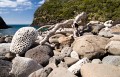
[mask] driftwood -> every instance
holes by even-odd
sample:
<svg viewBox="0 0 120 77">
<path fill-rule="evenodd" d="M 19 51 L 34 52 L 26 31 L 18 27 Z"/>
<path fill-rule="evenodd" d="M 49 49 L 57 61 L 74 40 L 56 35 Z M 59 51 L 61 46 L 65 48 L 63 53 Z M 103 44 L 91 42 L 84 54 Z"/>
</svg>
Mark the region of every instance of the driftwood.
<svg viewBox="0 0 120 77">
<path fill-rule="evenodd" d="M 40 41 L 40 44 L 43 44 L 50 39 L 48 38 L 55 34 L 58 29 L 63 28 L 64 28 L 69 25 L 72 24 L 72 28 L 74 29 L 73 32 L 75 35 L 76 36 L 77 36 L 76 33 L 81 34 L 79 33 L 78 24 L 77 26 L 75 25 L 79 23 L 80 20 L 80 24 L 81 22 L 83 27 L 86 23 L 85 22 L 87 21 L 85 21 L 87 17 L 86 13 L 84 12 L 82 12 L 82 13 L 76 16 L 75 19 L 71 19 L 67 20 L 62 23 L 59 23 L 55 25 L 50 28 L 52 30 L 48 31 L 48 32 L 42 41 Z"/>
<path fill-rule="evenodd" d="M 87 19 L 86 21 L 87 17 L 87 14 L 85 12 L 81 12 L 83 13 L 79 14 L 76 16 L 72 25 L 73 30 L 74 29 L 73 33 L 74 37 L 80 36 L 83 30 L 83 29 L 79 29 L 79 25 L 80 23 L 81 25 L 80 26 L 83 26 L 84 29 L 84 26 L 85 26 L 87 22 L 86 23 Z"/>
</svg>

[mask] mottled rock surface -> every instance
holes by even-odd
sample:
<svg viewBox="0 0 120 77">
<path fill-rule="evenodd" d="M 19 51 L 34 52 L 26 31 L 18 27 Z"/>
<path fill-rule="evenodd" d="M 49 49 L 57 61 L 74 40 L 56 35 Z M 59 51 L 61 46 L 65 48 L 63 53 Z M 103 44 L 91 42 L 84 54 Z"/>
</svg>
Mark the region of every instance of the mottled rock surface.
<svg viewBox="0 0 120 77">
<path fill-rule="evenodd" d="M 21 54 L 20 55 L 25 53 L 30 47 L 36 39 L 37 37 L 37 32 L 35 28 L 31 27 L 24 27 L 22 28 L 21 28 L 17 31 L 13 37 L 12 42 L 10 47 L 10 51 L 17 54 Z"/>
</svg>

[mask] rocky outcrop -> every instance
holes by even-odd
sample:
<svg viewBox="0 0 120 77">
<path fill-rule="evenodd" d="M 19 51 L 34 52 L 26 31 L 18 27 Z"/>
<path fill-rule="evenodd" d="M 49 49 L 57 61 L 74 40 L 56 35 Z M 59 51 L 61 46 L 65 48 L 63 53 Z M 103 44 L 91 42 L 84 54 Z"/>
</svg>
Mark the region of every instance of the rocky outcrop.
<svg viewBox="0 0 120 77">
<path fill-rule="evenodd" d="M 11 27 L 7 25 L 4 21 L 2 17 L 0 15 L 0 29 L 6 29 Z"/>
</svg>

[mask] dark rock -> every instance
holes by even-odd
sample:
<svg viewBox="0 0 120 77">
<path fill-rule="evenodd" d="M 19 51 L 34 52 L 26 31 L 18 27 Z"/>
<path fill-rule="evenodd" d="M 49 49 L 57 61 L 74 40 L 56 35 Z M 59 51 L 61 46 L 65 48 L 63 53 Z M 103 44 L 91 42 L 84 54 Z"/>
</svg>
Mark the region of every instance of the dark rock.
<svg viewBox="0 0 120 77">
<path fill-rule="evenodd" d="M 5 37 L 0 37 L 0 43 L 4 43 L 5 41 Z"/>
<path fill-rule="evenodd" d="M 0 77 L 10 77 L 9 74 L 9 73 L 11 69 L 12 63 L 8 61 L 2 60 L 0 60 Z"/>
<path fill-rule="evenodd" d="M 53 56 L 53 52 L 51 47 L 47 45 L 40 45 L 36 47 L 27 51 L 25 55 L 25 57 L 31 58 L 44 66 L 47 65 L 47 64 L 49 61 L 50 56 Z"/>
<path fill-rule="evenodd" d="M 11 27 L 9 25 L 8 27 L 4 21 L 0 15 L 0 29 L 6 29 Z"/>
</svg>

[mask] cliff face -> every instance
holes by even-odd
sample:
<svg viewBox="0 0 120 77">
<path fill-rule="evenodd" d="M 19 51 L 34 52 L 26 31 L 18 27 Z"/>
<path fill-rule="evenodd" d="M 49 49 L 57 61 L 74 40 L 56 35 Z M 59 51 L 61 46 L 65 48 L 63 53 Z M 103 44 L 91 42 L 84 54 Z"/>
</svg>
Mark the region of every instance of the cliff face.
<svg viewBox="0 0 120 77">
<path fill-rule="evenodd" d="M 6 29 L 11 27 L 9 26 L 7 26 L 2 17 L 0 15 L 0 29 Z"/>
<path fill-rule="evenodd" d="M 91 20 L 96 20 L 105 21 L 110 19 L 115 20 L 119 20 L 120 18 L 120 0 L 47 0 L 42 6 L 37 9 L 34 15 L 34 17 L 32 25 L 37 25 L 42 26 L 48 24 L 54 24 L 62 21 L 68 19 L 72 18 L 78 14 L 83 11 L 88 13 L 88 19 Z"/>
</svg>

